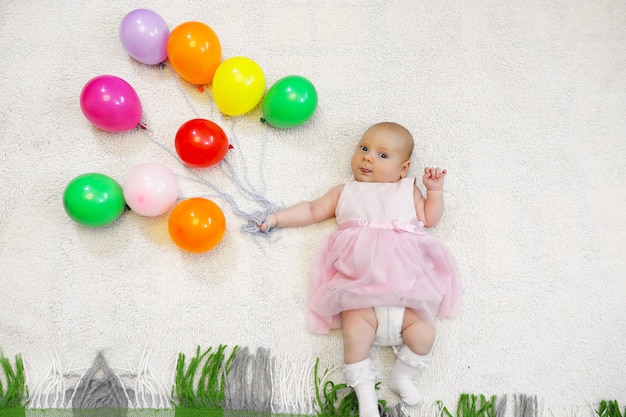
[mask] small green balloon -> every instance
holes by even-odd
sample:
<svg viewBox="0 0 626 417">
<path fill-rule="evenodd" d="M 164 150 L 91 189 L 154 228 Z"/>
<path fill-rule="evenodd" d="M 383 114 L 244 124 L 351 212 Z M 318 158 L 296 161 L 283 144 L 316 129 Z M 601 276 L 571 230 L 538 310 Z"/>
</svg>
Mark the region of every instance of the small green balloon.
<svg viewBox="0 0 626 417">
<path fill-rule="evenodd" d="M 117 219 L 123 212 L 125 208 L 125 201 L 123 195 L 123 189 L 115 180 L 105 175 L 97 173 L 87 173 L 79 176 L 73 179 L 67 186 L 64 192 L 63 201 L 65 209 L 70 218 L 82 225 L 90 227 L 100 227 L 111 223 Z"/>
<path fill-rule="evenodd" d="M 282 128 L 288 128 L 297 126 L 309 120 L 315 111 L 318 103 L 318 95 L 312 83 L 307 79 L 301 76 L 291 75 L 282 78 L 272 85 L 268 91 L 264 100 L 263 107 L 263 117 L 262 121 L 266 122 L 275 127 Z"/>
</svg>

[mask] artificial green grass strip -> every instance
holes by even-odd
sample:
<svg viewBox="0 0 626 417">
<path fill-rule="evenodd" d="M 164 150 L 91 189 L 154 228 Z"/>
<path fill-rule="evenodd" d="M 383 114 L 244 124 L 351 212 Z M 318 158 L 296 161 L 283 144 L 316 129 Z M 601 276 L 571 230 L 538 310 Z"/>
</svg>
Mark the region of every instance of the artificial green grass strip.
<svg viewBox="0 0 626 417">
<path fill-rule="evenodd" d="M 264 412 L 241 410 L 188 409 L 179 407 L 175 409 L 113 409 L 107 408 L 78 410 L 66 409 L 27 409 L 24 415 L 24 408 L 0 410 L 0 417 L 50 417 L 100 417 L 113 417 L 117 412 L 126 417 L 315 417 L 310 415 Z M 486 397 L 467 394 L 462 394 L 457 409 L 457 417 L 484 416 L 489 415 L 489 403 L 495 404 L 494 397 L 487 401 Z M 626 409 L 620 410 L 617 401 L 601 401 L 596 411 L 597 417 L 626 417 Z M 332 414 L 318 414 L 317 416 L 351 417 L 358 414 L 342 414 L 338 408 L 332 407 L 327 410 Z M 449 410 L 438 401 L 439 409 L 438 416 L 452 416 Z M 405 413 L 394 413 L 395 409 L 389 411 L 388 416 L 405 416 Z M 504 415 L 502 410 L 497 410 L 500 406 L 496 405 L 496 415 Z M 320 399 L 323 399 L 322 391 L 319 391 Z M 517 416 L 525 414 L 513 413 Z M 76 414 L 76 411 L 80 411 L 81 414 Z M 502 399 L 507 398 L 503 395 Z"/>
<path fill-rule="evenodd" d="M 456 416 L 453 416 L 447 408 L 439 400 L 437 403 L 442 413 L 442 416 L 451 417 L 495 417 L 495 410 L 496 396 L 491 396 L 489 400 L 483 395 L 478 396 L 473 394 L 461 394 L 457 407 Z"/>
<path fill-rule="evenodd" d="M 185 369 L 185 355 L 180 352 L 177 363 L 175 384 L 172 390 L 172 395 L 176 400 L 174 404 L 176 408 L 212 410 L 222 409 L 225 397 L 225 378 L 228 373 L 238 347 L 235 347 L 227 358 L 225 353 L 226 345 L 221 345 L 213 353 L 211 347 L 203 352 L 198 346 L 195 357 L 191 358 L 187 369 Z M 197 386 L 194 384 L 197 379 Z"/>
<path fill-rule="evenodd" d="M 15 356 L 15 371 L 10 361 L 0 350 L 0 365 L 4 374 L 4 378 L 6 382 L 6 387 L 2 383 L 2 378 L 0 378 L 0 409 L 4 410 L 25 408 L 26 404 L 26 398 L 28 398 L 28 389 L 25 383 L 25 377 L 23 361 L 20 354 Z"/>
<path fill-rule="evenodd" d="M 319 373 L 319 358 L 315 362 L 314 371 L 315 399 L 319 409 L 316 417 L 359 417 L 357 393 L 345 383 L 336 384 L 332 381 L 326 381 L 321 387 L 322 378 L 328 373 L 327 369 L 320 378 Z M 379 399 L 379 411 L 385 412 L 388 411 L 385 400 Z M 376 390 L 380 389 L 380 381 L 376 385 Z"/>
<path fill-rule="evenodd" d="M 113 417 L 117 416 L 132 417 L 175 417 L 175 412 L 173 408 L 161 409 L 138 409 L 116 408 L 103 408 L 81 409 L 75 409 L 68 408 L 64 409 L 26 409 L 26 417 Z M 2 413 L 0 417 L 5 417 Z"/>
<path fill-rule="evenodd" d="M 22 407 L 18 408 L 1 409 L 0 414 L 3 417 L 25 417 L 26 415 L 26 409 L 25 407 Z"/>
<path fill-rule="evenodd" d="M 175 410 L 175 417 L 224 417 L 224 410 L 220 409 L 197 409 L 183 408 L 177 407 Z"/>
<path fill-rule="evenodd" d="M 626 417 L 626 408 L 625 406 L 623 414 L 620 410 L 619 405 L 617 400 L 610 401 L 602 400 L 599 405 L 599 407 L 596 411 L 596 414 L 600 417 Z"/>
</svg>

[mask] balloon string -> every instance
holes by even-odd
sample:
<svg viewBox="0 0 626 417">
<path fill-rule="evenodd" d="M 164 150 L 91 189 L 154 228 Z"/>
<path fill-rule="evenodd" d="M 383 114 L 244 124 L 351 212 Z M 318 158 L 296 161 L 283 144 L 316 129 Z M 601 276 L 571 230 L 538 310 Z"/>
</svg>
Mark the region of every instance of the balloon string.
<svg viewBox="0 0 626 417">
<path fill-rule="evenodd" d="M 243 156 L 243 152 L 239 152 L 242 156 L 241 161 L 243 172 L 243 178 L 249 188 L 248 190 L 237 177 L 227 155 L 222 161 L 224 170 L 226 175 L 231 175 L 236 178 L 231 178 L 247 193 L 255 198 L 259 197 L 264 198 L 259 194 L 264 194 L 266 190 L 266 185 L 262 167 L 266 152 L 267 127 L 266 125 L 264 132 L 260 161 L 261 161 L 260 169 L 261 188 L 260 192 L 255 191 L 256 187 L 252 185 L 249 179 L 247 165 L 245 159 Z M 231 128 L 231 136 L 233 143 L 235 143 L 235 149 L 241 150 L 235 128 L 235 120 L 233 117 Z M 225 172 L 227 168 L 229 172 Z"/>
<path fill-rule="evenodd" d="M 230 140 L 235 144 L 234 148 L 239 150 L 242 156 L 241 161 L 243 172 L 243 177 L 249 187 L 253 190 L 254 188 L 251 184 L 248 178 L 247 165 L 244 157 L 240 147 L 235 127 L 236 123 L 236 119 L 232 117 L 231 122 L 231 131 Z M 232 175 L 236 175 L 235 174 L 231 164 L 228 160 L 228 154 L 222 161 L 227 167 L 232 173 Z M 247 189 L 246 192 L 250 193 Z"/>
<path fill-rule="evenodd" d="M 189 96 L 185 93 L 176 72 L 172 70 L 172 74 L 175 81 L 175 83 L 179 91 L 183 96 L 188 106 L 192 111 L 197 118 L 201 118 L 200 113 L 196 110 L 191 101 Z M 160 66 L 161 71 L 163 71 L 166 67 L 170 68 L 164 63 L 163 62 Z"/>
<path fill-rule="evenodd" d="M 264 127 L 264 132 L 262 140 L 261 159 L 260 157 L 261 162 L 260 169 L 261 173 L 260 177 L 261 181 L 261 189 L 263 193 L 265 193 L 267 188 L 266 184 L 265 177 L 263 174 L 263 161 L 265 161 L 267 150 L 268 135 L 269 129 L 267 124 L 265 124 Z"/>
<path fill-rule="evenodd" d="M 254 202 L 263 207 L 263 210 L 251 213 L 245 211 L 240 208 L 233 196 L 220 190 L 217 186 L 204 178 L 188 166 L 181 162 L 181 164 L 192 176 L 191 180 L 202 184 L 208 187 L 212 190 L 222 199 L 232 207 L 234 213 L 240 217 L 246 220 L 246 224 L 241 226 L 241 230 L 247 233 L 261 235 L 266 235 L 269 231 L 261 231 L 258 225 L 263 223 L 269 214 L 277 209 L 275 205 L 265 198 L 246 190 L 250 195 Z M 154 136 L 152 131 L 144 124 L 142 124 L 142 130 L 151 142 L 157 145 L 175 159 L 180 162 L 178 156 L 170 149 L 158 141 Z M 245 190 L 236 176 L 229 178 L 235 182 L 241 189 Z"/>
<path fill-rule="evenodd" d="M 223 172 L 239 189 L 239 191 L 244 193 L 257 204 L 264 209 L 251 216 L 245 216 L 249 224 L 245 231 L 249 233 L 260 234 L 266 235 L 269 232 L 261 232 L 257 224 L 261 224 L 269 214 L 277 210 L 277 206 L 255 190 L 249 179 L 246 162 L 242 152 L 240 152 L 243 169 L 243 178 L 247 187 L 244 184 L 237 176 L 234 169 L 227 156 L 221 161 L 220 166 Z M 262 165 L 266 155 L 268 128 L 266 123 L 265 126 L 262 145 L 260 176 L 261 180 L 261 193 L 265 193 L 266 189 L 265 177 L 262 171 Z M 183 89 L 178 76 L 176 72 L 170 68 L 178 89 L 184 98 L 188 106 L 198 118 L 202 117 L 193 105 L 189 96 Z M 231 121 L 231 137 L 236 149 L 242 149 L 239 144 L 236 132 L 236 118 L 225 118 Z M 213 100 L 208 100 L 210 106 L 209 113 L 214 114 Z M 178 160 L 177 156 L 168 149 L 168 152 Z M 161 70 L 168 66 L 164 63 L 161 63 Z M 200 92 L 207 93 L 203 88 Z M 221 121 L 225 122 L 224 117 Z"/>
<path fill-rule="evenodd" d="M 264 222 L 267 216 L 279 208 L 263 195 L 266 189 L 266 183 L 262 168 L 266 152 L 267 133 L 268 129 L 266 124 L 264 132 L 262 143 L 260 175 L 261 183 L 261 193 L 257 192 L 249 179 L 247 165 L 241 151 L 242 156 L 241 161 L 243 172 L 243 178 L 245 185 L 238 176 L 229 160 L 228 156 L 223 159 L 220 164 L 224 174 L 239 188 L 240 192 L 246 193 L 248 197 L 258 205 L 264 208 L 262 211 L 255 213 L 255 217 L 254 222 L 250 222 L 245 231 L 249 233 L 266 235 L 269 231 L 262 232 L 257 225 Z M 231 127 L 231 137 L 236 146 L 235 149 L 241 149 L 235 129 L 236 122 L 235 118 L 229 118 L 232 122 Z"/>
</svg>

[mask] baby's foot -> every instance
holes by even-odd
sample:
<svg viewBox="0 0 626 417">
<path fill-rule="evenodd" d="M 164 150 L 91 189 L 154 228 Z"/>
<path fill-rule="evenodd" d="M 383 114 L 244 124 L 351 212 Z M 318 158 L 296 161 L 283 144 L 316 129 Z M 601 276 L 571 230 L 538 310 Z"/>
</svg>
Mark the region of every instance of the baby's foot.
<svg viewBox="0 0 626 417">
<path fill-rule="evenodd" d="M 398 357 L 392 369 L 388 383 L 390 389 L 401 397 L 402 401 L 408 405 L 416 405 L 422 401 L 422 395 L 415 384 L 414 379 L 422 368 L 426 367 L 430 359 L 430 355 L 420 355 L 413 352 L 404 344 L 401 348 L 396 351 Z"/>
<path fill-rule="evenodd" d="M 372 368 L 370 358 L 353 364 L 345 365 L 346 380 L 347 384 L 353 388 L 357 396 L 359 412 L 359 417 L 379 417 L 377 393 L 375 388 L 374 373 Z"/>
<path fill-rule="evenodd" d="M 419 404 L 422 400 L 422 395 L 421 393 L 411 378 L 394 378 L 390 377 L 388 384 L 389 388 L 395 393 L 401 397 L 402 401 L 406 404 L 411 406 Z"/>
<path fill-rule="evenodd" d="M 373 381 L 365 381 L 353 387 L 356 392 L 358 401 L 359 411 L 359 417 L 379 417 L 378 406 L 378 400 Z"/>
</svg>

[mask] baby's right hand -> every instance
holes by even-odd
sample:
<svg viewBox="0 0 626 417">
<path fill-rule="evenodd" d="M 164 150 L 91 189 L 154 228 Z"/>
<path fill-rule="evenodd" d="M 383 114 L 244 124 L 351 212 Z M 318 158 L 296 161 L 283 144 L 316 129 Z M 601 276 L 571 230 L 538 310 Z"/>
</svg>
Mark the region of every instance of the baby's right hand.
<svg viewBox="0 0 626 417">
<path fill-rule="evenodd" d="M 260 230 L 264 232 L 276 226 L 276 217 L 274 213 L 270 213 L 266 218 L 262 224 L 260 224 L 256 223 Z"/>
</svg>

